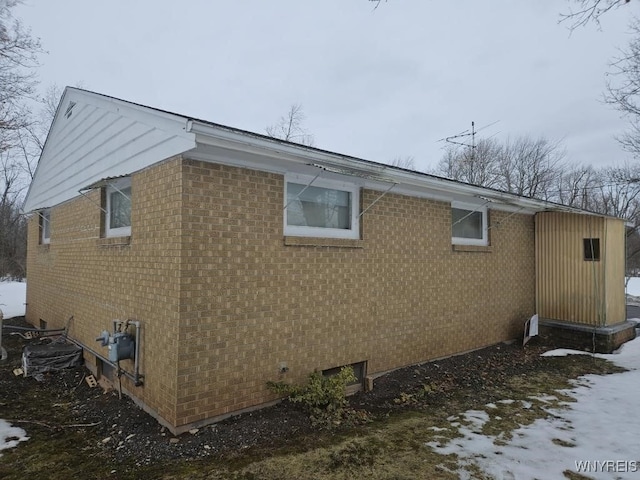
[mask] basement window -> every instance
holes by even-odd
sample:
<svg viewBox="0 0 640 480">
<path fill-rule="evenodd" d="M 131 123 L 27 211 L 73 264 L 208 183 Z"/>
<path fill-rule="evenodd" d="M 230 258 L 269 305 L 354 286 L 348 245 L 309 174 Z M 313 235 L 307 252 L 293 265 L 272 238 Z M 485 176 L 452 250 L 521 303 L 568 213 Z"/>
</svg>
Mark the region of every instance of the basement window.
<svg viewBox="0 0 640 480">
<path fill-rule="evenodd" d="M 462 245 L 477 245 L 484 246 L 488 245 L 488 216 L 486 207 L 456 202 L 452 202 L 451 207 L 452 231 L 452 243 Z"/>
<path fill-rule="evenodd" d="M 40 238 L 40 244 L 46 245 L 50 243 L 50 224 L 51 212 L 49 208 L 40 212 L 39 213 Z"/>
<path fill-rule="evenodd" d="M 583 240 L 584 248 L 584 261 L 600 261 L 600 238 L 586 238 Z"/>
<path fill-rule="evenodd" d="M 105 237 L 114 237 L 127 236 L 131 235 L 131 197 L 132 191 L 130 178 L 125 178 L 110 184 L 105 187 L 106 204 L 105 221 Z"/>
<path fill-rule="evenodd" d="M 338 374 L 343 369 L 341 368 L 350 367 L 353 369 L 356 381 L 346 386 L 346 393 L 350 395 L 362 390 L 366 373 L 366 362 L 359 362 L 353 364 L 337 367 L 332 368 L 322 371 L 322 375 L 326 377 L 332 376 Z"/>
<path fill-rule="evenodd" d="M 323 179 L 306 176 L 287 175 L 285 184 L 284 233 L 290 236 L 344 238 L 359 239 L 359 187 L 354 184 Z"/>
</svg>

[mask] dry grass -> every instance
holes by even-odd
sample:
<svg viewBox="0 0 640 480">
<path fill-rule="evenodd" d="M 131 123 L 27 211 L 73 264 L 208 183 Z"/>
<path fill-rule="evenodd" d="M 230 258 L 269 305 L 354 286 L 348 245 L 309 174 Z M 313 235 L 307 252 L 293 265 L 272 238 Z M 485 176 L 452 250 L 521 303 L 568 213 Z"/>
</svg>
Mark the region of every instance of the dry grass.
<svg viewBox="0 0 640 480">
<path fill-rule="evenodd" d="M 428 442 L 445 443 L 459 435 L 458 429 L 451 426 L 451 415 L 463 425 L 466 421 L 459 414 L 471 409 L 487 411 L 489 419 L 482 428 L 482 433 L 494 437 L 497 443 L 510 441 L 513 430 L 550 415 L 549 410 L 566 408 L 574 399 L 563 391 L 571 387 L 570 380 L 587 371 L 602 373 L 620 371 L 605 361 L 584 356 L 550 359 L 553 369 L 522 377 L 513 377 L 497 391 L 506 401 L 496 402 L 488 406 L 477 402 L 471 392 L 460 389 L 451 400 L 451 408 L 427 407 L 421 411 L 398 414 L 340 437 L 320 437 L 303 448 L 290 451 L 261 452 L 233 464 L 197 469 L 197 476 L 172 476 L 164 478 L 188 478 L 253 480 L 257 479 L 274 480 L 296 479 L 333 480 L 364 478 L 376 480 L 405 480 L 420 478 L 458 479 L 460 468 L 465 468 L 472 478 L 482 479 L 487 477 L 473 465 L 460 467 L 455 455 L 441 455 L 428 446 Z M 587 478 L 568 471 L 563 475 L 572 479 Z"/>
<path fill-rule="evenodd" d="M 407 406 L 386 416 L 380 414 L 374 422 L 359 427 L 333 432 L 319 432 L 311 436 L 301 436 L 281 447 L 265 446 L 241 450 L 204 460 L 178 459 L 132 468 L 114 464 L 94 447 L 101 438 L 92 438 L 91 430 L 60 429 L 46 432 L 8 452 L 0 460 L 0 477 L 8 479 L 37 478 L 143 478 L 173 480 L 186 479 L 214 480 L 345 479 L 399 480 L 421 478 L 458 479 L 462 467 L 473 479 L 487 478 L 474 464 L 460 466 L 456 456 L 437 453 L 427 444 L 444 444 L 460 435 L 459 430 L 451 425 L 453 416 L 461 424 L 467 423 L 462 415 L 467 410 L 483 410 L 490 416 L 480 432 L 493 438 L 496 444 L 509 442 L 515 429 L 552 414 L 548 410 L 566 408 L 573 400 L 566 392 L 572 385 L 570 380 L 588 373 L 605 374 L 619 372 L 619 368 L 603 360 L 583 355 L 545 359 L 539 368 L 525 375 L 506 373 L 498 380 L 481 386 L 447 386 L 431 385 L 422 392 L 406 393 Z M 60 423 L 65 423 L 63 414 L 69 407 L 63 400 L 40 396 L 26 399 L 27 418 L 37 418 L 36 411 L 46 412 L 51 421 L 60 416 Z M 585 479 L 573 472 L 567 471 L 564 476 L 571 479 Z"/>
</svg>

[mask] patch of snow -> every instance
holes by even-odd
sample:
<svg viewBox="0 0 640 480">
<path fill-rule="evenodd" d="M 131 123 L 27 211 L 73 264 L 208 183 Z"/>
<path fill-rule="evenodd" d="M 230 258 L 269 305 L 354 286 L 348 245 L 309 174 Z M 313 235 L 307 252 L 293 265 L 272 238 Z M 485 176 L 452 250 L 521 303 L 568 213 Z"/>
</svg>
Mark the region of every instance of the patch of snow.
<svg viewBox="0 0 640 480">
<path fill-rule="evenodd" d="M 640 477 L 640 460 L 637 460 L 638 434 L 640 430 L 640 415 L 634 415 L 640 393 L 640 338 L 625 344 L 614 355 L 597 354 L 630 371 L 608 375 L 589 375 L 574 383 L 574 387 L 563 392 L 571 395 L 577 401 L 565 403 L 566 408 L 549 409 L 549 418 L 536 420 L 533 424 L 515 429 L 509 442 L 501 436 L 482 435 L 481 429 L 488 416 L 482 416 L 476 409 L 463 415 L 474 420 L 473 424 L 458 426 L 458 433 L 463 436 L 443 444 L 432 442 L 428 445 L 440 454 L 457 454 L 460 462 L 459 478 L 473 478 L 464 467 L 468 465 L 477 465 L 489 478 L 507 479 L 564 478 L 563 471 L 571 471 L 595 479 L 636 479 Z M 546 395 L 536 400 L 550 400 L 551 396 Z M 572 354 L 576 351 L 567 351 L 561 354 Z"/>
<path fill-rule="evenodd" d="M 479 431 L 481 430 L 484 425 L 489 419 L 488 413 L 482 410 L 469 410 L 463 414 L 467 423 L 474 427 Z"/>
<path fill-rule="evenodd" d="M 558 400 L 557 396 L 551 395 L 542 395 L 536 396 L 532 395 L 532 396 L 527 397 L 531 399 L 537 400 L 544 403 L 549 403 L 552 401 Z"/>
<path fill-rule="evenodd" d="M 14 318 L 25 314 L 26 291 L 26 283 L 12 281 L 0 280 L 0 310 L 2 311 L 4 319 Z M 0 451 L 17 446 L 19 442 L 28 440 L 26 433 L 23 429 L 12 426 L 4 420 L 0 419 Z"/>
<path fill-rule="evenodd" d="M 555 349 L 553 350 L 547 351 L 541 354 L 541 356 L 550 357 L 556 356 L 581 355 L 593 355 L 589 352 L 569 349 Z"/>
<path fill-rule="evenodd" d="M 640 296 L 640 277 L 629 277 L 628 280 L 626 290 L 627 295 L 638 296 Z"/>
<path fill-rule="evenodd" d="M 25 441 L 29 439 L 26 435 L 26 433 L 23 429 L 16 427 L 11 426 L 9 423 L 4 420 L 0 419 L 0 451 L 15 447 L 17 446 L 19 442 Z"/>
<path fill-rule="evenodd" d="M 8 319 L 25 315 L 26 291 L 26 282 L 20 282 L 0 280 L 0 309 L 3 313 L 4 319 Z"/>
<path fill-rule="evenodd" d="M 429 427 L 429 429 L 434 431 L 436 432 L 445 431 L 449 430 L 447 428 L 443 428 L 435 426 L 431 426 L 433 427 Z"/>
</svg>

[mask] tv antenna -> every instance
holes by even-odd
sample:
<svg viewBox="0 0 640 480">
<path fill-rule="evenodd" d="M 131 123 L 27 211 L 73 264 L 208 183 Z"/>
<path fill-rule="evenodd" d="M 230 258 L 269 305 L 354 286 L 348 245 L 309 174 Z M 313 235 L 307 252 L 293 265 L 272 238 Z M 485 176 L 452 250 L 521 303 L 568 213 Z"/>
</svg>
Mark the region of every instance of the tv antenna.
<svg viewBox="0 0 640 480">
<path fill-rule="evenodd" d="M 442 139 L 438 140 L 438 142 L 445 141 L 450 144 L 459 145 L 471 149 L 471 155 L 472 161 L 475 155 L 476 143 L 476 134 L 481 131 L 485 129 L 494 125 L 500 121 L 498 120 L 477 130 L 475 128 L 475 123 L 473 120 L 471 123 L 471 129 L 468 129 L 455 135 L 449 136 Z M 467 140 L 470 136 L 470 142 Z"/>
</svg>

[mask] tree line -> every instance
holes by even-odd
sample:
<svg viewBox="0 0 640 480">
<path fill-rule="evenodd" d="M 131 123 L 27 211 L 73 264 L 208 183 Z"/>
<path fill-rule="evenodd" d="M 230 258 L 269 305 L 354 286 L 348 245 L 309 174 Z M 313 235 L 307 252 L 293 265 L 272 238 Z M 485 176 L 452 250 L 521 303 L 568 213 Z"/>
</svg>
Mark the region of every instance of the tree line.
<svg viewBox="0 0 640 480">
<path fill-rule="evenodd" d="M 430 173 L 523 196 L 554 202 L 602 214 L 626 219 L 630 225 L 627 230 L 627 266 L 629 273 L 640 272 L 640 187 L 640 165 L 637 161 L 596 167 L 569 162 L 566 158 L 566 153 L 561 143 L 542 138 L 533 138 L 525 136 L 501 142 L 493 138 L 479 140 L 474 146 L 450 145 L 436 167 Z"/>
<path fill-rule="evenodd" d="M 52 85 L 43 96 L 38 90 L 39 83 L 36 76 L 40 55 L 44 53 L 40 40 L 31 33 L 13 13 L 20 0 L 0 0 L 0 278 L 24 278 L 26 274 L 26 250 L 27 218 L 20 213 L 24 194 L 33 176 L 38 159 L 61 92 L 59 88 Z"/>
<path fill-rule="evenodd" d="M 640 224 L 640 167 L 634 163 L 615 166 L 595 167 L 567 162 L 561 144 L 544 139 L 521 137 L 501 143 L 494 139 L 480 140 L 472 149 L 459 146 L 448 149 L 433 173 L 454 179 L 518 194 L 556 202 L 600 213 L 629 219 L 637 228 Z M 47 132 L 56 110 L 61 91 L 54 85 L 43 95 L 39 93 L 36 75 L 39 56 L 44 53 L 40 40 L 13 15 L 14 9 L 22 0 L 0 0 L 0 278 L 9 277 L 23 278 L 26 274 L 26 220 L 20 210 L 23 197 L 35 170 Z M 632 153 L 636 159 L 640 156 L 640 107 L 637 102 L 640 85 L 640 23 L 636 20 L 631 23 L 632 41 L 612 63 L 605 99 L 629 118 L 630 129 L 618 138 L 623 147 Z M 268 135 L 313 146 L 314 139 L 303 127 L 304 114 L 300 105 L 294 104 L 278 122 L 265 130 Z M 598 21 L 600 17 L 612 9 L 630 2 L 626 0 L 573 0 L 575 8 L 562 17 L 574 28 Z M 635 227 L 629 237 L 629 264 L 633 266 L 640 255 L 640 241 Z M 390 162 L 402 168 L 415 169 L 413 157 L 397 157 Z"/>
</svg>

